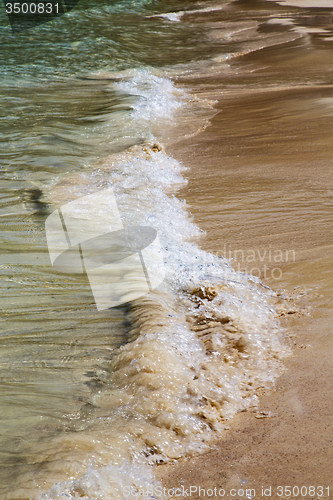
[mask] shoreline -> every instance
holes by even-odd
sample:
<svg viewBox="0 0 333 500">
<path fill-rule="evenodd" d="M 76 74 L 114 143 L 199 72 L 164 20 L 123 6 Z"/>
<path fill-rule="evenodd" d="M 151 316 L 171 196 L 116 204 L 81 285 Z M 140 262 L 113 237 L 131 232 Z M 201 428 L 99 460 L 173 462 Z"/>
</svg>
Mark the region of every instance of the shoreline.
<svg viewBox="0 0 333 500">
<path fill-rule="evenodd" d="M 278 379 L 274 389 L 262 391 L 258 408 L 239 413 L 228 424 L 230 428 L 207 453 L 159 466 L 155 474 L 167 489 L 180 488 L 176 497 L 181 498 L 223 498 L 217 494 L 220 487 L 231 498 L 316 498 L 323 491 L 323 497 L 328 498 L 332 491 L 331 478 L 333 455 L 331 436 L 333 432 L 333 393 L 330 382 L 333 372 L 333 340 L 331 336 L 333 317 L 330 301 L 333 285 L 331 271 L 333 263 L 332 228 L 330 222 L 333 211 L 328 202 L 331 175 L 329 138 L 333 132 L 329 108 L 322 106 L 333 94 L 331 85 L 322 83 L 292 87 L 283 84 L 275 89 L 267 86 L 254 92 L 235 90 L 221 92 L 231 75 L 221 72 L 212 78 L 184 81 L 199 98 L 217 99 L 216 112 L 209 127 L 196 136 L 169 145 L 168 151 L 188 168 L 188 185 L 178 195 L 186 201 L 197 225 L 207 233 L 200 243 L 204 250 L 224 257 L 225 244 L 240 256 L 240 261 L 253 250 L 256 255 L 251 254 L 255 266 L 262 272 L 265 264 L 274 264 L 281 272 L 278 280 L 271 276 L 259 276 L 263 282 L 281 295 L 282 308 L 278 308 L 288 345 L 292 346 L 292 355 L 284 361 L 285 371 Z M 259 67 L 268 55 L 263 51 L 233 62 L 242 75 L 241 68 L 251 64 Z M 292 252 L 293 258 L 272 262 L 273 252 Z M 274 72 L 271 66 L 262 79 L 281 79 L 281 67 Z M 273 55 L 282 57 L 283 48 L 279 47 Z M 246 488 L 255 490 L 255 494 L 246 495 Z M 232 265 L 237 270 L 237 258 Z"/>
</svg>

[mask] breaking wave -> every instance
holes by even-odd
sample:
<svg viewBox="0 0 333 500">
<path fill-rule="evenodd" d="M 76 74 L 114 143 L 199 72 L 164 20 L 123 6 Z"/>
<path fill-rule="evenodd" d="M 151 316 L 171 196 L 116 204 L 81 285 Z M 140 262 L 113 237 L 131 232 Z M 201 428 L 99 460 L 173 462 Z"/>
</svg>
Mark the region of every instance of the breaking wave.
<svg viewBox="0 0 333 500">
<path fill-rule="evenodd" d="M 40 494 L 40 499 L 81 498 L 87 499 L 104 498 L 120 499 L 126 497 L 126 487 L 139 488 L 155 485 L 152 464 L 165 462 L 207 449 L 222 432 L 235 413 L 257 404 L 259 387 L 272 384 L 281 371 L 281 359 L 287 354 L 274 310 L 274 294 L 256 278 L 235 272 L 228 261 L 205 252 L 197 245 L 201 231 L 193 222 L 184 202 L 175 197 L 176 189 L 185 183 L 183 166 L 164 151 L 158 135 L 159 128 L 171 126 L 175 112 L 191 100 L 167 78 L 139 71 L 115 86 L 137 97 L 129 118 L 130 126 L 127 130 L 134 135 L 138 129 L 143 137 L 142 143 L 117 154 L 104 158 L 94 165 L 90 172 L 66 176 L 50 189 L 49 199 L 58 204 L 109 187 L 113 187 L 123 224 L 149 226 L 157 230 L 164 254 L 166 278 L 157 290 L 126 305 L 127 342 L 113 353 L 99 381 L 100 390 L 93 394 L 79 429 L 73 428 L 70 436 L 58 436 L 53 445 L 57 449 L 56 460 L 61 462 L 79 460 L 87 472 L 80 477 L 55 484 L 49 491 Z"/>
</svg>

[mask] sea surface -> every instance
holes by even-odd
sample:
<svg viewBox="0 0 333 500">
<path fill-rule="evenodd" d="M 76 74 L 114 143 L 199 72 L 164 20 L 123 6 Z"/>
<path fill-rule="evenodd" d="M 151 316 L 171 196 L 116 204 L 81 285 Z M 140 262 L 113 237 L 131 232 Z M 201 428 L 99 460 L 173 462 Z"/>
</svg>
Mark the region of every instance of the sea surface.
<svg viewBox="0 0 333 500">
<path fill-rule="evenodd" d="M 70 13 L 38 27 L 12 34 L 3 8 L 0 12 L 0 90 L 1 94 L 0 209 L 0 500 L 81 498 L 119 499 L 141 497 L 161 498 L 159 484 L 154 478 L 154 466 L 206 450 L 225 430 L 235 413 L 257 405 L 259 388 L 271 386 L 283 369 L 283 358 L 290 352 L 274 311 L 275 293 L 257 277 L 236 271 L 225 257 L 203 251 L 199 245 L 204 232 L 195 224 L 184 199 L 177 195 L 187 182 L 187 168 L 168 153 L 168 144 L 200 133 L 214 114 L 214 101 L 196 94 L 190 84 L 191 78 L 213 81 L 214 74 L 235 75 L 238 66 L 230 63 L 269 47 L 282 47 L 293 52 L 301 46 L 300 55 L 314 64 L 293 80 L 294 86 L 312 78 L 327 56 L 326 47 L 332 43 L 333 4 L 305 11 L 299 2 L 249 1 L 190 2 L 170 1 L 82 1 Z M 163 253 L 166 276 L 159 288 L 143 297 L 111 309 L 98 311 L 86 274 L 62 273 L 53 268 L 49 259 L 44 222 L 53 211 L 72 200 L 112 187 L 124 226 L 148 226 L 157 230 Z M 316 42 L 323 59 L 312 59 L 306 49 Z M 250 60 L 246 77 L 233 84 L 238 91 L 252 72 Z M 101 219 L 106 210 L 101 201 Z"/>
</svg>

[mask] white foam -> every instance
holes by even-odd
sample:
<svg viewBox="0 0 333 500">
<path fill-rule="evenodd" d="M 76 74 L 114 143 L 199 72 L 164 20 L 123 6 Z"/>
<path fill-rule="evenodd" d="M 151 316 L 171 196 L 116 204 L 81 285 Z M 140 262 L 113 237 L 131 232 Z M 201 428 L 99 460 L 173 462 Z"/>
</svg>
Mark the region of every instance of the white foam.
<svg viewBox="0 0 333 500">
<path fill-rule="evenodd" d="M 144 125 L 141 121 L 148 123 L 150 127 L 155 122 L 163 120 L 172 120 L 175 110 L 181 107 L 186 95 L 182 90 L 176 88 L 170 79 L 153 75 L 150 71 L 139 70 L 133 72 L 131 78 L 115 84 L 115 87 L 127 92 L 132 95 L 140 97 L 133 106 L 133 110 L 131 114 L 131 118 L 136 121 L 140 121 L 140 127 Z"/>
<path fill-rule="evenodd" d="M 54 198 L 86 195 L 108 186 L 113 189 L 123 225 L 149 226 L 156 229 L 163 249 L 166 278 L 160 287 L 160 291 L 133 302 L 129 314 L 131 340 L 116 353 L 110 362 L 105 388 L 91 399 L 95 409 L 90 418 L 90 433 L 102 435 L 105 443 L 112 443 L 101 452 L 96 449 L 95 457 L 100 453 L 114 463 L 105 467 L 90 466 L 84 477 L 55 485 L 39 498 L 45 500 L 67 498 L 124 498 L 124 488 L 133 487 L 137 493 L 143 485 L 155 488 L 150 464 L 176 458 L 205 449 L 223 430 L 226 422 L 238 411 L 257 403 L 257 386 L 272 383 L 282 368 L 279 359 L 285 355 L 270 299 L 273 293 L 261 286 L 260 280 L 234 272 L 227 261 L 202 251 L 194 241 L 202 233 L 191 221 L 184 202 L 169 194 L 171 188 L 184 183 L 183 166 L 154 143 L 133 147 L 124 153 L 105 158 L 90 175 L 77 176 L 53 189 Z M 138 72 L 129 80 L 117 84 L 123 90 L 139 96 L 130 118 L 150 130 L 151 124 L 172 120 L 173 114 L 186 100 L 186 95 L 175 88 L 171 81 L 145 72 Z"/>
<path fill-rule="evenodd" d="M 186 12 L 182 11 L 177 11 L 179 12 L 173 12 L 158 14 L 150 16 L 146 16 L 149 18 L 158 17 L 164 18 L 170 21 L 175 22 L 180 22 L 181 18 L 184 14 Z"/>
<path fill-rule="evenodd" d="M 105 467 L 97 468 L 90 464 L 86 474 L 79 479 L 57 483 L 47 492 L 39 495 L 37 500 L 57 500 L 81 498 L 84 500 L 108 499 L 117 500 L 122 500 L 129 497 L 133 499 L 133 494 L 143 491 L 145 491 L 145 499 L 156 499 L 156 494 L 150 492 L 158 492 L 160 488 L 159 482 L 154 479 L 151 468 L 132 461 L 119 465 L 111 464 Z"/>
</svg>

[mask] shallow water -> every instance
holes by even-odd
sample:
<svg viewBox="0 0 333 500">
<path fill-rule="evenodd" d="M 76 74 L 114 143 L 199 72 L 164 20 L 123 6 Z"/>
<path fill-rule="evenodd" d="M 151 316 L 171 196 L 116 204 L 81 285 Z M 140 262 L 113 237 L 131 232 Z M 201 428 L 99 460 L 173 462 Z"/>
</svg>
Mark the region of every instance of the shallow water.
<svg viewBox="0 0 333 500">
<path fill-rule="evenodd" d="M 244 95 L 238 106 L 242 121 L 251 129 L 255 112 L 259 128 L 248 149 L 248 166 L 263 141 L 262 131 L 267 125 L 267 105 L 274 116 L 274 103 L 258 97 L 255 108 L 246 105 L 247 93 L 271 86 L 329 85 L 330 13 L 313 14 L 265 2 L 223 2 L 213 5 L 173 3 L 119 4 L 79 9 L 66 17 L 15 37 L 3 27 L 2 136 L 5 146 L 1 154 L 2 309 L 1 388 L 1 494 L 3 498 L 49 497 L 124 498 L 124 486 L 136 488 L 155 484 L 150 465 L 203 450 L 223 429 L 235 412 L 255 404 L 257 387 L 272 383 L 282 368 L 280 360 L 287 352 L 274 314 L 274 294 L 257 280 L 234 272 L 227 261 L 201 251 L 197 244 L 201 232 L 193 223 L 185 203 L 173 196 L 186 183 L 186 171 L 180 163 L 163 151 L 163 147 L 206 126 L 213 113 L 207 92 L 200 96 L 201 90 L 216 92 L 215 74 L 225 73 L 225 91 Z M 82 275 L 60 275 L 48 263 L 44 224 L 47 216 L 57 207 L 73 199 L 112 185 L 124 224 L 147 225 L 157 229 L 163 247 L 167 278 L 157 292 L 124 306 L 97 312 L 87 278 Z M 325 117 L 330 106 L 330 88 L 313 96 L 313 111 L 299 112 L 305 121 L 317 116 L 319 104 Z M 239 210 L 242 200 L 230 199 L 226 217 L 241 217 L 245 228 L 250 228 L 251 206 Z M 211 204 L 205 217 L 219 225 L 221 206 L 211 186 Z M 228 148 L 245 147 L 247 134 L 240 139 L 228 129 L 226 106 L 225 137 Z M 299 93 L 293 98 L 285 97 L 286 111 L 303 109 Z M 194 210 L 205 190 L 197 189 L 187 196 Z M 273 79 L 268 68 L 272 60 L 282 68 Z M 191 86 L 191 77 L 195 75 L 197 97 L 182 88 Z M 253 193 L 244 192 L 245 200 L 258 204 Z M 42 40 L 45 53 L 42 59 L 36 49 Z M 228 200 L 227 182 L 219 188 Z M 275 136 L 269 148 L 279 147 Z M 83 39 L 88 19 L 90 30 Z M 268 222 L 263 208 L 263 225 Z M 179 85 L 171 82 L 178 75 Z"/>
</svg>

